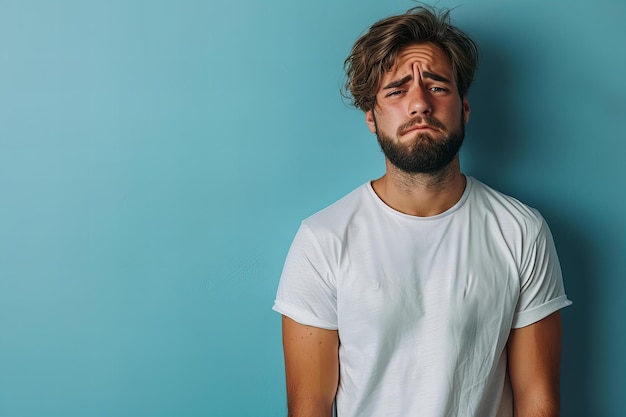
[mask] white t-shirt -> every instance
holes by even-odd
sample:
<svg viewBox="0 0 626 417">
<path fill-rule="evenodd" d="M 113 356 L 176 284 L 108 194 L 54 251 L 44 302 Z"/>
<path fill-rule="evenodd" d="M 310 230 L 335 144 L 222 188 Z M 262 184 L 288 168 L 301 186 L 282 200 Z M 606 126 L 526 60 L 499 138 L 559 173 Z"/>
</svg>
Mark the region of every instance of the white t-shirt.
<svg viewBox="0 0 626 417">
<path fill-rule="evenodd" d="M 570 304 L 564 292 L 560 267 L 551 234 L 544 220 L 537 211 L 468 177 L 465 191 L 458 203 L 444 213 L 430 217 L 415 217 L 397 212 L 381 201 L 368 182 L 329 207 L 303 221 L 290 249 L 281 278 L 273 309 L 303 324 L 338 331 L 340 372 L 336 404 L 338 417 L 420 416 L 427 417 L 512 417 L 512 399 L 507 375 L 506 346 L 510 330 L 531 324 Z"/>
</svg>

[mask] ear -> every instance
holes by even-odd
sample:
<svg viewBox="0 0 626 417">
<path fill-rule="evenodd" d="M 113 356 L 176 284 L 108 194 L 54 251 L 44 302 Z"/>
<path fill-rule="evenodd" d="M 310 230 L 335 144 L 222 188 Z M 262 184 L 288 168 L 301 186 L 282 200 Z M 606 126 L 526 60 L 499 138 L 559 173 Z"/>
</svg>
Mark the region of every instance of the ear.
<svg viewBox="0 0 626 417">
<path fill-rule="evenodd" d="M 465 97 L 462 104 L 463 116 L 464 123 L 467 124 L 469 120 L 470 110 L 470 106 L 467 97 Z"/>
<path fill-rule="evenodd" d="M 375 118 L 373 114 L 373 110 L 369 110 L 365 112 L 365 117 L 366 123 L 370 131 L 375 134 L 376 132 L 376 125 Z"/>
</svg>

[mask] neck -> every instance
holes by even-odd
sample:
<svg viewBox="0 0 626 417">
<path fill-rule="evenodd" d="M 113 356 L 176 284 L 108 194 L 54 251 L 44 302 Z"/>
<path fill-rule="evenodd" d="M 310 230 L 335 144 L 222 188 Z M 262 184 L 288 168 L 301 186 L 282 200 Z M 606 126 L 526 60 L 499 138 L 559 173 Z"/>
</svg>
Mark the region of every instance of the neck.
<svg viewBox="0 0 626 417">
<path fill-rule="evenodd" d="M 406 214 L 423 217 L 434 216 L 447 210 L 457 203 L 465 190 L 466 181 L 465 176 L 461 173 L 458 155 L 451 163 L 440 171 L 428 174 L 418 173 L 407 173 L 398 169 L 387 161 L 387 167 L 386 174 L 379 179 L 372 182 L 373 189 L 377 194 L 387 205 L 396 210 Z"/>
</svg>

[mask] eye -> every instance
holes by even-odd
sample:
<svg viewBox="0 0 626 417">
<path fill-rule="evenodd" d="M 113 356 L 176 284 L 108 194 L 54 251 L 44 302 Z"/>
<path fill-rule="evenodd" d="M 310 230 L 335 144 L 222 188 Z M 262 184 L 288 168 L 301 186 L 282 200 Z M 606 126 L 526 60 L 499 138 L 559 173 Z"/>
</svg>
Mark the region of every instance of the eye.
<svg viewBox="0 0 626 417">
<path fill-rule="evenodd" d="M 447 92 L 449 90 L 446 88 L 437 86 L 433 86 L 429 88 L 430 91 L 437 94 L 442 94 Z"/>
<path fill-rule="evenodd" d="M 405 92 L 403 91 L 405 90 L 394 90 L 390 92 L 384 97 L 389 97 L 398 96 Z"/>
</svg>

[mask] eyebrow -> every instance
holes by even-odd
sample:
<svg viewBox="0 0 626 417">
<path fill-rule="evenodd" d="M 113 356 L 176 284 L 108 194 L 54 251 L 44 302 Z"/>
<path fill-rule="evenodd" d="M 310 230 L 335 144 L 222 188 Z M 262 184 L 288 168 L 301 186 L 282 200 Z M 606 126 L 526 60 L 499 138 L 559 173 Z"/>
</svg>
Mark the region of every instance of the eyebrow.
<svg viewBox="0 0 626 417">
<path fill-rule="evenodd" d="M 407 83 L 413 79 L 412 75 L 408 75 L 398 80 L 393 81 L 386 85 L 383 89 L 389 89 L 396 88 L 403 85 Z"/>
<path fill-rule="evenodd" d="M 413 79 L 412 75 L 408 75 L 402 78 L 391 82 L 382 88 L 385 89 L 391 89 L 396 88 L 403 85 L 407 83 Z M 421 73 L 424 78 L 428 78 L 440 82 L 450 83 L 450 80 L 442 76 L 431 72 L 425 71 Z"/>
<path fill-rule="evenodd" d="M 422 72 L 422 74 L 425 78 L 429 78 L 440 82 L 450 83 L 451 81 L 448 79 L 442 76 L 435 73 L 429 72 L 425 71 L 427 72 Z"/>
</svg>

